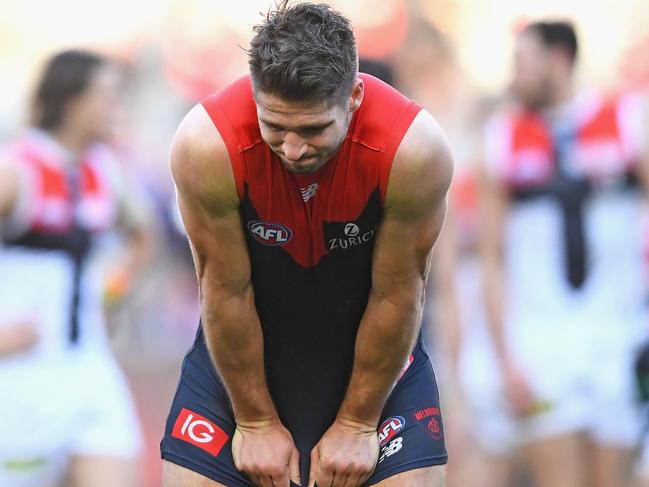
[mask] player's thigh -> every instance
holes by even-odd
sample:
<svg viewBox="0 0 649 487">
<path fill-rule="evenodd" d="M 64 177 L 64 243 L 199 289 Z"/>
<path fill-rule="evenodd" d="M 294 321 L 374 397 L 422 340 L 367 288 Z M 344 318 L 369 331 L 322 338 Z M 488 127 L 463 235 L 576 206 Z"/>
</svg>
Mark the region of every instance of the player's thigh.
<svg viewBox="0 0 649 487">
<path fill-rule="evenodd" d="M 76 456 L 71 459 L 69 470 L 70 487 L 85 487 L 89 486 L 98 487 L 134 487 L 139 483 L 137 480 L 137 462 L 133 459 L 112 457 L 88 456 Z"/>
<path fill-rule="evenodd" d="M 537 487 L 579 487 L 583 485 L 584 477 L 584 464 L 583 460 L 584 446 L 584 437 L 578 433 L 573 433 L 548 438 L 532 442 L 524 447 L 524 455 Z"/>
<path fill-rule="evenodd" d="M 375 484 L 376 487 L 445 487 L 445 466 L 439 465 L 412 470 L 404 472 L 388 478 Z"/>
<path fill-rule="evenodd" d="M 228 487 L 223 484 L 219 483 L 188 469 L 165 460 L 163 460 L 163 487 Z"/>
<path fill-rule="evenodd" d="M 587 477 L 593 487 L 614 487 L 622 485 L 627 485 L 630 479 L 633 468 L 633 456 L 634 450 L 630 448 L 622 448 L 609 445 L 602 445 L 594 443 L 590 443 L 588 448 L 587 471 Z"/>
</svg>

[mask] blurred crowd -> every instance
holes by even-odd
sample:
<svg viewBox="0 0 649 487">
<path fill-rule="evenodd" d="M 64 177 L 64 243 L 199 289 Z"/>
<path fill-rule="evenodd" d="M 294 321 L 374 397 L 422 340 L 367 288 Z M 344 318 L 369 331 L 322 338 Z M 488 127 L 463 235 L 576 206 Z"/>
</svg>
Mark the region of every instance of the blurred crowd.
<svg viewBox="0 0 649 487">
<path fill-rule="evenodd" d="M 432 113 L 446 132 L 456 161 L 447 220 L 434 252 L 424 324 L 441 392 L 449 460 L 448 487 L 634 487 L 649 486 L 649 442 L 646 438 L 649 358 L 642 353 L 649 340 L 649 231 L 646 209 L 649 176 L 649 38 L 634 37 L 616 65 L 606 66 L 607 79 L 590 79 L 583 70 L 592 36 L 581 36 L 579 16 L 546 19 L 531 13 L 511 24 L 511 50 L 484 52 L 485 62 L 508 65 L 507 76 L 490 84 L 473 79 L 443 22 L 444 11 L 421 2 L 391 2 L 403 6 L 393 12 L 382 43 L 380 27 L 366 28 L 359 42 L 361 69 L 393 85 Z M 120 463 L 79 464 L 68 475 L 80 485 L 160 486 L 159 444 L 182 358 L 193 339 L 199 317 L 196 281 L 191 257 L 176 206 L 166 155 L 175 129 L 185 112 L 205 95 L 245 73 L 245 53 L 236 45 L 245 43 L 225 25 L 217 43 L 210 44 L 208 31 L 198 41 L 182 43 L 182 32 L 171 33 L 163 51 L 150 47 L 125 55 L 100 47 L 42 56 L 24 111 L 0 119 L 0 242 L 0 429 L 22 437 L 0 437 L 0 485 L 5 472 L 43 470 L 45 480 L 62 467 L 62 457 L 46 467 L 62 434 L 71 436 L 67 446 L 81 455 L 121 459 Z M 66 251 L 75 256 L 72 281 L 63 275 L 62 263 L 47 255 L 33 262 L 33 253 L 60 244 L 39 240 L 39 231 L 66 227 Z M 76 290 L 69 337 L 49 336 L 40 325 L 39 316 L 69 316 L 67 298 L 55 297 Z M 40 208 L 58 195 L 77 191 L 75 207 L 39 214 Z M 90 416 L 104 414 L 91 404 L 106 397 L 105 403 L 123 401 L 106 412 L 114 423 L 95 424 Z M 40 403 L 61 402 L 52 414 L 28 402 L 11 404 L 27 390 Z M 38 456 L 19 432 L 40 427 Z M 36 174 L 52 183 L 18 195 L 19 182 L 34 182 Z M 99 151 L 73 150 L 94 137 L 107 142 Z M 83 172 L 71 183 L 68 160 L 81 157 Z M 74 109 L 46 112 L 52 100 L 73 100 Z M 93 239 L 79 234 L 77 223 L 86 219 L 93 225 Z M 29 171 L 11 170 L 21 158 L 30 160 Z M 72 71 L 84 82 L 66 91 Z M 86 349 L 71 360 L 67 343 Z M 87 423 L 87 434 L 81 439 L 69 433 Z M 69 374 L 72 390 L 56 387 Z M 50 414 L 64 417 L 58 431 Z M 44 285 L 35 293 L 29 276 Z M 30 370 L 35 359 L 43 370 Z"/>
</svg>

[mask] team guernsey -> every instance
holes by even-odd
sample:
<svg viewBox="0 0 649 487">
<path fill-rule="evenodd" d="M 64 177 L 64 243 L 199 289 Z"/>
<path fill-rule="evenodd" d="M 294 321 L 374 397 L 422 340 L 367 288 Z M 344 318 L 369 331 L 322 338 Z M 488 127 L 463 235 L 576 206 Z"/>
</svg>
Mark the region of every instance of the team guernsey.
<svg viewBox="0 0 649 487">
<path fill-rule="evenodd" d="M 3 399 L 3 413 L 0 417 L 0 485 L 25 487 L 59 485 L 70 455 L 134 456 L 140 448 L 139 428 L 126 380 L 111 353 L 103 318 L 100 243 L 114 225 L 118 214 L 114 157 L 107 147 L 97 144 L 84 153 L 79 161 L 73 161 L 70 154 L 47 133 L 33 129 L 3 147 L 1 162 L 12 166 L 20 177 L 20 197 L 2 226 L 0 250 L 0 325 L 22 322 L 30 323 L 37 330 L 38 340 L 34 348 L 0 359 L 0 395 Z M 25 412 L 29 415 L 30 426 L 38 435 L 25 434 Z"/>
<path fill-rule="evenodd" d="M 536 112 L 514 109 L 503 110 L 491 119 L 486 130 L 487 163 L 492 175 L 506 191 L 509 201 L 504 238 L 504 270 L 507 284 L 506 329 L 512 353 L 529 378 L 534 392 L 540 401 L 539 412 L 525 429 L 530 439 L 582 430 L 603 443 L 632 446 L 636 440 L 639 422 L 635 411 L 631 367 L 635 348 L 645 335 L 647 284 L 645 262 L 646 216 L 638 180 L 639 166 L 645 147 L 642 101 L 630 92 L 613 96 L 584 94 L 555 110 Z M 615 416 L 616 421 L 610 425 L 598 418 Z M 510 440 L 517 432 L 508 428 Z"/>
<path fill-rule="evenodd" d="M 266 374 L 269 389 L 282 422 L 292 434 L 300 454 L 301 479 L 306 485 L 310 451 L 335 419 L 351 375 L 357 331 L 370 293 L 373 246 L 379 228 L 392 161 L 399 145 L 420 107 L 377 79 L 361 73 L 366 92 L 361 107 L 355 112 L 345 139 L 335 157 L 314 175 L 300 175 L 289 172 L 261 138 L 249 76 L 241 79 L 201 103 L 226 144 L 240 200 L 240 216 L 250 258 L 255 301 L 263 332 Z M 208 355 L 201 327 L 195 343 L 186 358 L 162 444 L 162 457 L 196 471 L 223 484 L 236 487 L 252 485 L 245 475 L 234 468 L 229 444 L 235 425 L 228 397 Z M 368 486 L 403 470 L 447 462 L 437 390 L 432 370 L 420 337 L 384 410 L 379 433 L 382 454 Z"/>
</svg>

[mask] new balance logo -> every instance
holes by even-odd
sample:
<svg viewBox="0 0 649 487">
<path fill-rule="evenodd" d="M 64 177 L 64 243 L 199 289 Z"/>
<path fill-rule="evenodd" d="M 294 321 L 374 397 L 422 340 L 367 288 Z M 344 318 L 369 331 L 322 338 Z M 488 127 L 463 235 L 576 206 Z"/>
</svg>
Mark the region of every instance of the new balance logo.
<svg viewBox="0 0 649 487">
<path fill-rule="evenodd" d="M 304 188 L 300 189 L 302 197 L 302 198 L 305 203 L 315 196 L 317 191 L 318 185 L 318 183 L 313 183 Z"/>
</svg>

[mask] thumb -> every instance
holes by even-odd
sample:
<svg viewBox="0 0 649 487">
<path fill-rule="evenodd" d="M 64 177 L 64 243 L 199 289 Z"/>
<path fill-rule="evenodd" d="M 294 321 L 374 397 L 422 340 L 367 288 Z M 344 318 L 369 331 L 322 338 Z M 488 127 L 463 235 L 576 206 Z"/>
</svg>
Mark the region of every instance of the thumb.
<svg viewBox="0 0 649 487">
<path fill-rule="evenodd" d="M 315 487 L 316 475 L 317 470 L 318 466 L 319 456 L 318 445 L 311 451 L 310 460 L 309 476 L 308 483 L 308 487 Z"/>
<path fill-rule="evenodd" d="M 299 461 L 299 452 L 294 448 L 289 459 L 289 474 L 290 480 L 294 483 L 298 485 L 302 485 L 301 483 Z"/>
</svg>

